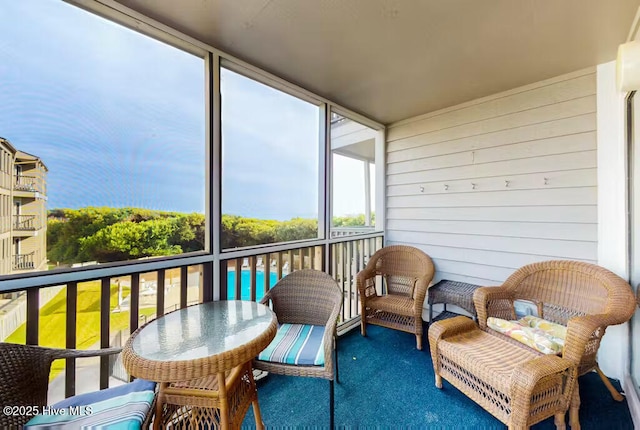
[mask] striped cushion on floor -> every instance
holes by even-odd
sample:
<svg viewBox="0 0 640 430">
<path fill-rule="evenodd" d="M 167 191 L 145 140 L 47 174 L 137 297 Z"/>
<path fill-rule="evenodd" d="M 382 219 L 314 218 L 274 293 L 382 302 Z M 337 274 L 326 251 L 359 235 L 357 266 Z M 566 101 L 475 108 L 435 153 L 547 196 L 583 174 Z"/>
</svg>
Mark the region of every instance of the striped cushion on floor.
<svg viewBox="0 0 640 430">
<path fill-rule="evenodd" d="M 260 353 L 258 359 L 262 361 L 299 365 L 307 365 L 324 366 L 324 327 L 320 326 L 296 324 L 281 324 L 274 339 L 265 350 Z"/>
</svg>

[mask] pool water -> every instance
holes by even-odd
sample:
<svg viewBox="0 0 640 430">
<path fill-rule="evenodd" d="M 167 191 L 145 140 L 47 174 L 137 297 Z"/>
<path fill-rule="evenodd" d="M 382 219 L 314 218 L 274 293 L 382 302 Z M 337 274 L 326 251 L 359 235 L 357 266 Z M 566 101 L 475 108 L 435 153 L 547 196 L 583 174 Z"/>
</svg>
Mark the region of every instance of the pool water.
<svg viewBox="0 0 640 430">
<path fill-rule="evenodd" d="M 251 298 L 250 292 L 251 272 L 248 270 L 241 270 L 241 297 L 238 299 L 245 300 L 250 300 Z M 230 301 L 236 299 L 235 292 L 236 272 L 231 270 L 228 272 L 227 283 L 228 288 L 227 297 Z M 264 278 L 265 274 L 264 271 L 256 271 L 256 300 L 259 301 L 264 295 Z M 277 274 L 270 271 L 270 287 L 273 287 L 277 281 Z"/>
</svg>

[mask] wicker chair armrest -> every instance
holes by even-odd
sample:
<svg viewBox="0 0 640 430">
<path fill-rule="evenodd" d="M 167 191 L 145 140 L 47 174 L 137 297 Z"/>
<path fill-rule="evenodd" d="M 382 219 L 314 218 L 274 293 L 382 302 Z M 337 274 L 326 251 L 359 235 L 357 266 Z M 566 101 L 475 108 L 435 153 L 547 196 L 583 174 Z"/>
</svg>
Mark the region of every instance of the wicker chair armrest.
<svg viewBox="0 0 640 430">
<path fill-rule="evenodd" d="M 475 290 L 473 299 L 476 310 L 478 323 L 482 328 L 486 328 L 486 321 L 489 316 L 489 306 L 491 302 L 499 300 L 512 300 L 513 296 L 511 290 L 498 286 L 496 287 L 481 287 Z"/>
<path fill-rule="evenodd" d="M 414 291 L 414 311 L 417 315 L 421 315 L 426 297 L 427 291 L 429 287 L 432 277 L 428 276 L 422 276 L 416 280 Z"/>
<path fill-rule="evenodd" d="M 438 344 L 441 339 L 477 329 L 477 325 L 469 318 L 464 316 L 460 316 L 451 318 L 435 322 L 429 325 L 428 336 L 431 355 L 434 368 L 440 368 L 440 355 L 438 352 Z"/>
<path fill-rule="evenodd" d="M 325 368 L 333 375 L 334 370 L 333 353 L 335 347 L 334 342 L 336 339 L 336 335 L 337 319 L 338 321 L 341 305 L 336 307 L 332 312 L 330 317 L 326 323 L 323 338 L 324 348 Z"/>
<path fill-rule="evenodd" d="M 377 271 L 375 265 L 367 264 L 367 266 L 363 269 L 357 273 L 357 277 L 362 277 L 362 279 L 367 279 L 376 276 Z"/>
<path fill-rule="evenodd" d="M 356 276 L 356 283 L 358 291 L 362 301 L 364 302 L 367 297 L 374 296 L 376 295 L 375 282 L 371 282 L 370 280 L 374 279 L 377 274 L 375 264 L 371 266 L 371 260 L 366 268 L 360 271 Z"/>
<path fill-rule="evenodd" d="M 66 349 L 58 348 L 52 348 L 37 346 L 29 346 L 29 348 L 36 348 L 42 351 L 45 355 L 49 356 L 53 360 L 69 358 L 78 358 L 93 357 L 113 355 L 121 352 L 122 348 L 118 347 L 93 350 Z"/>
<path fill-rule="evenodd" d="M 567 331 L 563 353 L 563 358 L 569 359 L 577 364 L 581 362 L 587 344 L 592 338 L 594 334 L 597 330 L 605 330 L 608 324 L 606 315 L 602 314 L 590 315 L 570 318 L 567 325 Z M 598 337 L 602 337 L 604 333 L 597 333 Z"/>
<path fill-rule="evenodd" d="M 259 302 L 259 303 L 267 306 L 272 297 L 272 293 L 270 289 L 269 291 L 266 292 L 263 297 Z"/>
<path fill-rule="evenodd" d="M 436 345 L 439 340 L 462 333 L 477 329 L 476 323 L 470 318 L 463 316 L 459 316 L 435 322 L 430 325 L 428 333 L 429 341 L 431 345 Z"/>
<path fill-rule="evenodd" d="M 511 404 L 518 407 L 512 407 L 512 423 L 517 427 L 521 425 L 525 425 L 530 414 L 531 398 L 537 385 L 546 383 L 545 379 L 561 377 L 558 382 L 563 384 L 562 401 L 565 408 L 568 407 L 577 376 L 577 365 L 572 361 L 553 355 L 547 355 L 525 362 L 513 370 L 510 391 Z"/>
<path fill-rule="evenodd" d="M 74 358 L 93 357 L 113 355 L 121 353 L 123 348 L 117 347 L 115 348 L 108 348 L 96 350 L 69 350 L 71 357 L 64 357 L 67 358 Z"/>
</svg>

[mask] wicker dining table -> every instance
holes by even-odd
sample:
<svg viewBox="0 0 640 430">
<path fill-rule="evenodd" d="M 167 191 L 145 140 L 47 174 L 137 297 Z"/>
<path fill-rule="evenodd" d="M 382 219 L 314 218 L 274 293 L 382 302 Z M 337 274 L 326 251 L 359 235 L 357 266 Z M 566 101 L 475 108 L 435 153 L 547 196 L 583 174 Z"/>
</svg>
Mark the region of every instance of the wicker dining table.
<svg viewBox="0 0 640 430">
<path fill-rule="evenodd" d="M 192 306 L 169 313 L 150 322 L 135 331 L 124 346 L 122 355 L 124 366 L 132 376 L 158 382 L 159 386 L 153 428 L 240 428 L 249 405 L 253 405 L 257 429 L 263 428 L 251 362 L 274 339 L 277 329 L 276 315 L 266 306 L 250 301 L 217 301 Z"/>
</svg>

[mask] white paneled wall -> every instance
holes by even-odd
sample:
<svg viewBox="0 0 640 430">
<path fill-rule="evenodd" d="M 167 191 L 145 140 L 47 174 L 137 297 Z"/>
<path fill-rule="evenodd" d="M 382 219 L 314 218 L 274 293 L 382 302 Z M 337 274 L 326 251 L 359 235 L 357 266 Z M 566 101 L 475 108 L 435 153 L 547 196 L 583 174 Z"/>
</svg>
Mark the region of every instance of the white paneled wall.
<svg viewBox="0 0 640 430">
<path fill-rule="evenodd" d="M 596 68 L 590 68 L 393 124 L 389 127 L 387 137 L 387 244 L 402 243 L 419 247 L 432 257 L 436 265 L 436 279 L 460 280 L 485 285 L 499 284 L 516 269 L 531 262 L 552 259 L 573 259 L 597 263 L 597 235 Z"/>
</svg>

